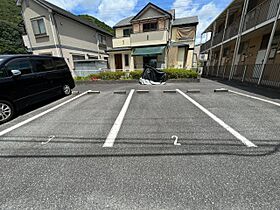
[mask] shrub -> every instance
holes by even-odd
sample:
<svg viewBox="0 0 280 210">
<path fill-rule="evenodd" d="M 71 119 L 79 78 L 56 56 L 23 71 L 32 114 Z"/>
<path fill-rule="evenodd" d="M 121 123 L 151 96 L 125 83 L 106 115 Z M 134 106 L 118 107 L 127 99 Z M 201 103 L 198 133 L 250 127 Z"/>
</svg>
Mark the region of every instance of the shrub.
<svg viewBox="0 0 280 210">
<path fill-rule="evenodd" d="M 119 71 L 115 72 L 102 72 L 98 74 L 92 74 L 89 76 L 91 80 L 101 79 L 102 80 L 118 80 L 125 76 L 125 72 L 122 72 Z"/>
<path fill-rule="evenodd" d="M 164 69 L 163 71 L 167 73 L 168 80 L 169 79 L 175 79 L 192 78 L 197 78 L 198 75 L 197 72 L 193 71 L 193 70 L 177 69 Z"/>
<path fill-rule="evenodd" d="M 136 71 L 132 71 L 129 73 L 131 78 L 134 79 L 140 79 L 142 75 L 143 71 L 141 70 L 134 70 Z"/>
</svg>

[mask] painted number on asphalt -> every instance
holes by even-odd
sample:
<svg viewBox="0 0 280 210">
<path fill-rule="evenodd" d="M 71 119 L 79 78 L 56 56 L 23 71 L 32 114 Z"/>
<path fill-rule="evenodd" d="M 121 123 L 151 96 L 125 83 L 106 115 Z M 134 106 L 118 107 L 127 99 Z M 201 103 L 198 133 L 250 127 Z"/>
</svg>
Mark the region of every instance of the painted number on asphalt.
<svg viewBox="0 0 280 210">
<path fill-rule="evenodd" d="M 178 136 L 174 135 L 170 138 L 175 139 L 174 142 L 175 147 L 176 146 L 180 146 L 182 144 L 178 143 Z"/>
<path fill-rule="evenodd" d="M 40 143 L 44 145 L 49 143 L 49 142 L 55 138 L 55 136 L 49 136 L 48 139 L 48 141 Z"/>
</svg>

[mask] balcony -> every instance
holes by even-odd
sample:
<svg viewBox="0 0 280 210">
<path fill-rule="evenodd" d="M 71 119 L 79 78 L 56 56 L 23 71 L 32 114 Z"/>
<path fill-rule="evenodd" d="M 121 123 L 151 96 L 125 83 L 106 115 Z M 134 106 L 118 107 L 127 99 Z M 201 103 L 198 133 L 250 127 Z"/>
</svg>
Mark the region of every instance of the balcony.
<svg viewBox="0 0 280 210">
<path fill-rule="evenodd" d="M 224 40 L 225 41 L 237 35 L 238 33 L 240 22 L 240 20 L 239 20 L 235 22 L 229 26 L 228 27 L 226 30 Z"/>
<path fill-rule="evenodd" d="M 211 45 L 211 39 L 205 43 L 201 45 L 201 50 L 199 51 L 203 52 L 209 49 L 210 49 Z"/>
<path fill-rule="evenodd" d="M 129 37 L 123 37 L 119 38 L 113 38 L 113 48 L 128 47 L 130 47 L 131 43 L 131 38 Z"/>
<path fill-rule="evenodd" d="M 279 7 L 279 0 L 267 0 L 257 6 L 249 12 L 247 13 L 244 26 L 243 31 L 245 31 L 273 18 L 276 16 L 278 7 Z"/>
<path fill-rule="evenodd" d="M 213 46 L 214 46 L 222 42 L 223 36 L 224 31 L 223 30 L 221 31 L 214 36 L 213 42 Z"/>
<path fill-rule="evenodd" d="M 168 38 L 168 32 L 166 31 L 150 31 L 152 32 L 147 32 L 141 33 L 131 34 L 131 46 L 134 47 L 139 46 L 154 45 L 167 44 Z"/>
</svg>

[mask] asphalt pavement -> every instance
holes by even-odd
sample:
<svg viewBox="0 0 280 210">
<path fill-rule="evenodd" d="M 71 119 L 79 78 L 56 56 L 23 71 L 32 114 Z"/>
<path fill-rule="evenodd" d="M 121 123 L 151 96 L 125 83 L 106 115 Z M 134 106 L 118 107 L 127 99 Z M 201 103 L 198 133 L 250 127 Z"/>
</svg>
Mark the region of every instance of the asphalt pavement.
<svg viewBox="0 0 280 210">
<path fill-rule="evenodd" d="M 274 104 L 280 102 L 280 94 L 276 91 L 270 93 L 262 91 L 258 92 L 253 88 L 243 88 L 210 80 L 202 79 L 200 83 L 168 83 L 162 86 L 143 86 L 132 83 L 103 84 L 95 83 L 79 83 L 75 89 L 81 93 L 90 90 L 100 91 L 100 94 L 86 94 L 36 119 L 37 115 L 75 97 L 74 95 L 56 100 L 25 113 L 10 122 L 0 126 L 0 209 L 168 209 L 218 209 L 222 210 L 233 209 L 280 209 L 280 157 L 279 153 L 280 141 L 280 107 Z M 268 100 L 268 102 L 235 94 L 230 92 L 214 93 L 215 88 L 224 88 Z M 111 147 L 104 147 L 107 137 L 116 134 Z M 185 92 L 190 89 L 199 89 L 201 93 L 186 93 L 190 100 L 177 91 Z M 132 88 L 136 90 L 128 102 L 128 95 Z M 127 94 L 113 94 L 117 90 L 125 90 Z M 257 147 L 249 147 L 245 142 L 250 142 Z M 146 94 L 137 90 L 150 90 Z M 163 90 L 173 90 L 164 94 Z M 12 129 L 1 135 L 6 129 Z M 130 105 L 125 109 L 124 103 Z"/>
</svg>

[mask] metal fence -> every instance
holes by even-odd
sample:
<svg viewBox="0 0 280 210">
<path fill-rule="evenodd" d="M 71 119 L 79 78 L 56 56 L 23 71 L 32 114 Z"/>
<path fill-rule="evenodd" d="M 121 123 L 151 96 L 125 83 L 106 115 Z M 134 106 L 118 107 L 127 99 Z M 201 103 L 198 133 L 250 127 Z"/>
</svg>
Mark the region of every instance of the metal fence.
<svg viewBox="0 0 280 210">
<path fill-rule="evenodd" d="M 254 84 L 258 84 L 259 80 L 260 80 L 262 68 L 262 64 L 255 64 L 257 65 L 251 64 L 253 65 L 235 65 L 233 69 L 231 78 L 230 78 L 232 66 L 228 65 L 224 66 L 207 66 L 203 67 L 203 69 L 202 76 L 207 77 L 215 77 L 223 79 L 230 79 L 236 81 L 244 82 Z M 264 69 L 260 84 L 260 85 L 280 88 L 280 64 L 265 64 Z"/>
<path fill-rule="evenodd" d="M 280 0 L 266 0 L 247 13 L 244 26 L 243 31 L 245 31 L 266 21 L 276 16 L 279 5 Z"/>
</svg>

